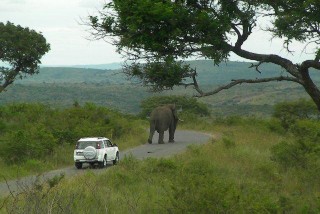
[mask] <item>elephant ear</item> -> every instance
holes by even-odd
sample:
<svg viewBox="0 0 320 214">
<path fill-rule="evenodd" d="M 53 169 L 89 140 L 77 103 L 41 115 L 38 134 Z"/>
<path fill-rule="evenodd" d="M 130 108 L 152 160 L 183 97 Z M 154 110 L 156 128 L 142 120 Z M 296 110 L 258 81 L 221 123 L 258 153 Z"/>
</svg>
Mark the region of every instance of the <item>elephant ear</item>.
<svg viewBox="0 0 320 214">
<path fill-rule="evenodd" d="M 172 111 L 173 115 L 175 119 L 178 119 L 176 108 L 175 104 L 170 104 L 168 105 L 169 107 Z"/>
</svg>

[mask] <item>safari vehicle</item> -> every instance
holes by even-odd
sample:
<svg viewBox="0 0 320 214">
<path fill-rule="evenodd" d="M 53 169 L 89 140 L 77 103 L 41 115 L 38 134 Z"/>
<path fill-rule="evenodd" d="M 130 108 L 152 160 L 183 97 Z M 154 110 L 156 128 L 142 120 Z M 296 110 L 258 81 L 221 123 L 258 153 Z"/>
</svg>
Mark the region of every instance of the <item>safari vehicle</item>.
<svg viewBox="0 0 320 214">
<path fill-rule="evenodd" d="M 74 158 L 75 166 L 77 169 L 81 169 L 84 163 L 88 163 L 92 166 L 96 165 L 97 163 L 100 168 L 103 168 L 107 166 L 107 162 L 112 162 L 114 165 L 118 163 L 119 159 L 119 150 L 117 145 L 112 143 L 108 138 L 102 137 L 86 137 L 88 138 L 83 138 L 79 139 L 76 145 L 76 147 L 74 151 Z"/>
</svg>

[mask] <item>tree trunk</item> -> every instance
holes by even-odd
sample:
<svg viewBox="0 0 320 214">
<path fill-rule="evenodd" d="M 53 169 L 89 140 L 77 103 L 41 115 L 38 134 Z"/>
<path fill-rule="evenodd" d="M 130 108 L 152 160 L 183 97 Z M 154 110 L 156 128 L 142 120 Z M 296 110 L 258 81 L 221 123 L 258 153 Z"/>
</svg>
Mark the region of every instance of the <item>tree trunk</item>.
<svg viewBox="0 0 320 214">
<path fill-rule="evenodd" d="M 309 95 L 317 106 L 317 107 L 320 112 L 320 92 L 319 88 L 315 85 L 310 76 L 309 73 L 308 69 L 304 69 L 306 70 L 300 70 L 301 78 L 303 83 L 302 84 L 305 90 Z"/>
</svg>

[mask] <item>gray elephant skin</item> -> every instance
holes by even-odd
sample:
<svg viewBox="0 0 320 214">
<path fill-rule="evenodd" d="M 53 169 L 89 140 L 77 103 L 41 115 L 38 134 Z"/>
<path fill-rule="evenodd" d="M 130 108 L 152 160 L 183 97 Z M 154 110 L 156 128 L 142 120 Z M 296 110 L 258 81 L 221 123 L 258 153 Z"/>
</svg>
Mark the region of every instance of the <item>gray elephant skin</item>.
<svg viewBox="0 0 320 214">
<path fill-rule="evenodd" d="M 151 144 L 154 133 L 156 130 L 159 134 L 158 144 L 163 144 L 164 134 L 165 131 L 169 130 L 169 142 L 173 143 L 174 141 L 174 136 L 178 121 L 179 121 L 177 114 L 176 108 L 174 104 L 166 104 L 168 105 L 160 106 L 158 107 L 153 110 L 150 115 L 150 131 L 148 141 L 149 144 Z"/>
</svg>

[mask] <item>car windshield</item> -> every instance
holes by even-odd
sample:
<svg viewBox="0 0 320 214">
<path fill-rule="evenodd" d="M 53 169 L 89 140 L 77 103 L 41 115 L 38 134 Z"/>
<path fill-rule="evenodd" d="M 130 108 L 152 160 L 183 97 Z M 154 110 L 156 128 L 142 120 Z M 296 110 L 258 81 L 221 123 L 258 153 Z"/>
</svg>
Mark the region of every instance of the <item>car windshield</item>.
<svg viewBox="0 0 320 214">
<path fill-rule="evenodd" d="M 77 149 L 84 149 L 89 146 L 91 146 L 95 148 L 96 148 L 96 146 L 98 142 L 96 141 L 78 141 L 77 145 Z"/>
</svg>

